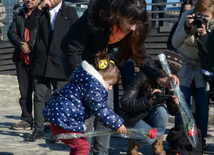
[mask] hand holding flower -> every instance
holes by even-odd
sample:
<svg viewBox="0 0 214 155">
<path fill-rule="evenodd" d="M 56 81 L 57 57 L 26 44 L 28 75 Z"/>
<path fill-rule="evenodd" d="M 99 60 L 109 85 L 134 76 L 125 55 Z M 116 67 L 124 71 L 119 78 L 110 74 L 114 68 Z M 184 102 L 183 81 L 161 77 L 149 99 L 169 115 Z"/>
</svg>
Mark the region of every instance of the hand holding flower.
<svg viewBox="0 0 214 155">
<path fill-rule="evenodd" d="M 123 124 L 117 131 L 118 134 L 126 134 L 127 132 L 126 128 Z"/>
</svg>

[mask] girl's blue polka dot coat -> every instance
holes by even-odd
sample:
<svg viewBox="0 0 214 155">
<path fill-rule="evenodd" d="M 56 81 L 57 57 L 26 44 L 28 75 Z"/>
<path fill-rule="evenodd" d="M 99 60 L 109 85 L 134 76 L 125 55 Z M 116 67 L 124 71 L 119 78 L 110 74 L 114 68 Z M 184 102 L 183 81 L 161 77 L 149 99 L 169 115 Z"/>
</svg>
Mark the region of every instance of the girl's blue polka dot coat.
<svg viewBox="0 0 214 155">
<path fill-rule="evenodd" d="M 47 105 L 43 111 L 44 117 L 50 122 L 57 126 L 59 126 L 66 130 L 77 132 L 84 132 L 84 121 L 92 114 L 105 126 L 114 130 L 118 130 L 123 123 L 123 119 L 122 119 L 117 115 L 109 108 L 107 106 L 106 101 L 108 97 L 108 93 L 106 89 L 105 83 L 102 77 L 94 68 L 94 67 L 89 64 L 84 60 L 81 65 L 74 70 L 70 77 L 69 81 L 60 91 L 54 90 L 51 101 L 51 103 Z"/>
</svg>

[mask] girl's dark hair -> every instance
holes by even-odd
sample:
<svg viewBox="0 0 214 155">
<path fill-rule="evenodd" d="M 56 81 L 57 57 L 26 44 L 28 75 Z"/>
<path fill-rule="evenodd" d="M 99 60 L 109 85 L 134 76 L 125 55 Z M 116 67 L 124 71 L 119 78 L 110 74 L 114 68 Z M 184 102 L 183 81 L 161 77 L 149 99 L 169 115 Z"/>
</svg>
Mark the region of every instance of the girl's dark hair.
<svg viewBox="0 0 214 155">
<path fill-rule="evenodd" d="M 102 75 L 104 80 L 110 80 L 112 79 L 114 84 L 118 83 L 119 81 L 120 75 L 119 70 L 115 63 L 114 62 L 109 60 L 110 58 L 110 57 L 105 51 L 101 51 L 97 53 L 95 57 L 95 69 Z M 101 69 L 99 68 L 99 64 L 101 60 L 106 60 L 107 62 L 107 67 L 103 69 Z"/>
<path fill-rule="evenodd" d="M 193 8 L 195 3 L 194 0 L 187 0 L 183 2 L 180 9 L 180 12 L 178 20 L 179 21 L 183 12 L 184 12 L 184 7 L 185 5 L 189 5 Z"/>
<path fill-rule="evenodd" d="M 124 37 L 121 41 L 119 47 L 120 47 L 118 51 L 117 62 L 119 64 L 122 62 L 126 62 L 131 56 L 135 62 L 140 64 L 143 57 L 147 57 L 148 55 L 145 50 L 145 49 L 141 47 L 143 44 L 145 40 L 148 35 L 150 27 L 150 22 L 149 15 L 146 9 L 146 4 L 145 0 L 110 0 L 111 2 L 110 8 L 107 12 L 107 10 L 102 10 L 100 13 L 101 18 L 105 19 L 103 20 L 108 20 L 109 26 L 111 29 L 114 24 L 118 24 L 117 21 L 118 23 L 116 16 L 117 11 L 121 11 L 120 12 L 123 17 L 127 17 L 128 20 L 129 18 L 131 22 L 136 23 L 137 23 L 135 31 L 133 31 Z"/>
</svg>

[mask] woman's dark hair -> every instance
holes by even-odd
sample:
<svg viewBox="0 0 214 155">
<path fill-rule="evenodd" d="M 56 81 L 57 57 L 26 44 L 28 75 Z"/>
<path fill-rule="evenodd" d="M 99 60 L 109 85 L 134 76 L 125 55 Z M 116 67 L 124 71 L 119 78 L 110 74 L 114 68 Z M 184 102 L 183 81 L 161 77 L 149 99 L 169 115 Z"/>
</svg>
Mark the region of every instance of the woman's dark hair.
<svg viewBox="0 0 214 155">
<path fill-rule="evenodd" d="M 143 44 L 145 40 L 148 35 L 150 27 L 150 22 L 149 15 L 146 9 L 146 4 L 145 0 L 109 0 L 111 1 L 110 8 L 107 12 L 107 10 L 102 10 L 100 13 L 101 18 L 106 19 L 108 20 L 109 26 L 111 29 L 114 24 L 119 24 L 116 22 L 118 22 L 116 17 L 117 11 L 121 11 L 120 12 L 123 17 L 127 17 L 128 20 L 129 18 L 131 22 L 136 23 L 137 23 L 135 31 L 133 31 L 124 37 L 121 41 L 119 47 L 120 47 L 118 51 L 117 62 L 119 64 L 122 62 L 126 62 L 131 56 L 137 64 L 140 64 L 143 57 L 147 57 L 148 55 L 145 50 L 145 49 L 141 47 Z"/>
<path fill-rule="evenodd" d="M 119 70 L 115 63 L 111 60 L 110 59 L 109 61 L 110 57 L 105 51 L 101 51 L 97 53 L 95 57 L 95 69 L 102 75 L 104 80 L 110 80 L 112 79 L 114 84 L 118 83 L 120 78 L 120 75 Z M 103 69 L 99 68 L 99 63 L 104 60 L 106 60 L 106 66 L 107 64 L 106 68 Z"/>
<path fill-rule="evenodd" d="M 195 2 L 194 4 L 194 0 L 187 0 L 183 2 L 180 9 L 180 12 L 178 20 L 179 21 L 183 12 L 185 11 L 184 8 L 185 5 L 190 5 L 193 9 Z"/>
</svg>

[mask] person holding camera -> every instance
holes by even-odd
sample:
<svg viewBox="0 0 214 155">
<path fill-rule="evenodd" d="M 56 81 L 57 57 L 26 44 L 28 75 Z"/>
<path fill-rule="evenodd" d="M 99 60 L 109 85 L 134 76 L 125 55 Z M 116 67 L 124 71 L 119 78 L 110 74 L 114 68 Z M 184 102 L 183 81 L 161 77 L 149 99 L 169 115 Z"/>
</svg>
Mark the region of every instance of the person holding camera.
<svg viewBox="0 0 214 155">
<path fill-rule="evenodd" d="M 194 0 L 185 0 L 181 5 L 179 16 L 178 15 L 178 20 L 173 26 L 168 37 L 167 44 L 167 49 L 170 50 L 177 52 L 177 49 L 173 47 L 175 46 L 172 45 L 172 37 L 178 25 L 178 23 L 183 12 L 187 11 L 188 10 L 192 9 L 195 3 L 194 4 Z"/>
<path fill-rule="evenodd" d="M 206 83 L 202 74 L 199 72 L 201 68 L 204 68 L 206 64 L 207 46 L 207 42 L 208 34 L 210 31 L 209 26 L 212 19 L 214 15 L 214 0 L 198 0 L 195 4 L 194 9 L 189 10 L 183 13 L 178 24 L 178 26 L 172 38 L 172 44 L 182 56 L 183 65 L 178 75 L 180 82 L 180 88 L 184 95 L 187 103 L 191 107 L 190 99 L 192 95 L 195 100 L 195 119 L 197 127 L 202 130 L 203 142 L 204 150 L 207 150 L 205 138 L 207 134 L 208 117 L 210 101 L 209 103 L 209 95 L 206 91 L 205 86 Z M 179 125 L 178 124 L 178 117 L 176 117 L 175 122 L 175 126 Z"/>
<path fill-rule="evenodd" d="M 172 91 L 171 91 L 166 88 L 160 88 L 159 85 L 152 83 L 146 75 L 140 70 L 136 75 L 134 79 L 130 85 L 126 89 L 120 100 L 120 117 L 124 119 L 124 125 L 127 127 L 131 127 L 137 129 L 142 128 L 146 131 L 151 128 L 160 128 L 164 135 L 166 127 L 168 122 L 168 118 L 169 114 L 174 116 L 179 114 L 178 107 L 177 105 L 179 102 L 177 97 L 173 95 Z M 151 139 L 148 138 L 144 140 L 138 139 L 129 139 L 128 146 L 127 155 L 138 155 L 138 147 L 141 145 L 152 145 L 152 149 L 153 155 L 166 155 L 162 145 L 163 139 L 163 135 L 159 135 L 157 138 Z M 154 61 L 160 70 L 164 77 L 167 77 L 167 74 L 163 70 L 161 65 L 159 61 Z M 173 68 L 176 74 L 179 67 L 175 66 Z M 173 64 L 178 63 L 177 59 L 173 60 L 170 61 L 173 62 Z M 162 104 L 165 100 L 166 102 L 167 108 Z M 176 78 L 178 78 L 174 75 L 171 75 Z"/>
</svg>

